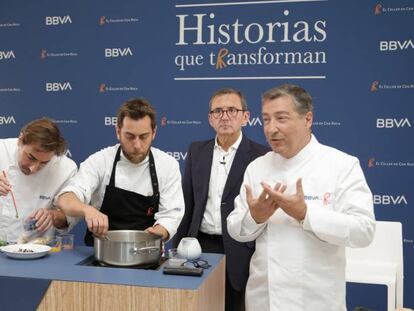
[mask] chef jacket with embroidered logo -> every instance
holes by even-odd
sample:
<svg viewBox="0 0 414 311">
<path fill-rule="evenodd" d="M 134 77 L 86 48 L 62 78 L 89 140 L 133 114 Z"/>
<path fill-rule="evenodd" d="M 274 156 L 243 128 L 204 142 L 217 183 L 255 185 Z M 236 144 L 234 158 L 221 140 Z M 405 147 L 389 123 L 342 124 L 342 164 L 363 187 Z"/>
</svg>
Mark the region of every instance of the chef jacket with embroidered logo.
<svg viewBox="0 0 414 311">
<path fill-rule="evenodd" d="M 286 159 L 274 152 L 270 152 L 252 162 L 246 170 L 243 184 L 251 185 L 253 197 L 257 198 L 263 189 L 260 182 L 266 182 L 273 187 L 278 181 L 287 185 L 286 194 L 296 194 L 296 181 L 301 178 L 308 212 L 302 224 L 279 208 L 264 224 L 257 224 L 251 216 L 246 200 L 246 193 L 243 185 L 239 195 L 235 200 L 235 209 L 227 218 L 228 230 L 231 236 L 241 242 L 256 240 L 256 250 L 251 260 L 249 278 L 246 289 L 246 310 L 277 311 L 330 310 L 345 311 L 345 246 L 356 247 L 365 247 L 372 241 L 375 229 L 372 196 L 357 158 L 330 147 L 320 144 L 312 134 L 311 141 L 294 157 Z"/>
<path fill-rule="evenodd" d="M 6 230 L 7 238 L 8 242 L 17 242 L 24 232 L 23 223 L 29 214 L 41 208 L 51 209 L 53 204 L 54 197 L 68 182 L 71 177 L 75 175 L 77 167 L 74 161 L 65 156 L 53 156 L 51 160 L 42 168 L 34 174 L 26 175 L 21 171 L 18 165 L 18 138 L 0 139 L 0 173 L 4 170 L 12 187 L 13 192 L 18 210 L 19 218 L 15 218 L 15 210 L 11 194 L 4 196 L 0 196 L 0 229 Z M 69 231 L 76 223 L 78 219 L 71 217 L 67 217 L 69 227 L 64 229 L 59 229 L 58 232 L 63 233 Z M 43 235 L 52 235 L 54 230 L 52 227 Z"/>
<path fill-rule="evenodd" d="M 159 187 L 160 199 L 158 212 L 154 214 L 155 223 L 163 226 L 169 232 L 169 238 L 173 237 L 184 213 L 184 203 L 183 194 L 181 186 L 181 176 L 178 162 L 171 156 L 155 147 L 151 147 L 156 169 Z M 119 144 L 102 149 L 90 156 L 80 165 L 78 173 L 71 181 L 68 186 L 63 189 L 60 194 L 67 192 L 72 192 L 84 203 L 100 209 L 103 201 L 106 187 L 109 183 L 115 157 Z M 121 151 L 121 155 L 116 167 L 115 182 L 115 187 L 138 193 L 145 196 L 152 195 L 153 190 L 149 170 L 149 159 L 148 155 L 144 160 L 137 164 L 130 162 Z"/>
</svg>

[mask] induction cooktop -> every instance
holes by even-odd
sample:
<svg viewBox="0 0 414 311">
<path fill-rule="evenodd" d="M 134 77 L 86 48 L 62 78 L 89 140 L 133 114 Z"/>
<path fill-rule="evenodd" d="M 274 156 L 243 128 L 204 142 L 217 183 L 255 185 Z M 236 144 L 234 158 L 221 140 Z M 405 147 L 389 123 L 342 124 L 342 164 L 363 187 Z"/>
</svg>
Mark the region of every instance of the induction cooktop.
<svg viewBox="0 0 414 311">
<path fill-rule="evenodd" d="M 119 266 L 111 265 L 104 263 L 100 262 L 92 255 L 83 260 L 76 264 L 79 265 L 83 266 L 102 267 L 118 268 L 129 269 L 135 269 L 154 270 L 158 270 L 162 264 L 166 261 L 167 258 L 162 257 L 159 262 L 151 264 L 136 265 L 128 266 Z"/>
</svg>

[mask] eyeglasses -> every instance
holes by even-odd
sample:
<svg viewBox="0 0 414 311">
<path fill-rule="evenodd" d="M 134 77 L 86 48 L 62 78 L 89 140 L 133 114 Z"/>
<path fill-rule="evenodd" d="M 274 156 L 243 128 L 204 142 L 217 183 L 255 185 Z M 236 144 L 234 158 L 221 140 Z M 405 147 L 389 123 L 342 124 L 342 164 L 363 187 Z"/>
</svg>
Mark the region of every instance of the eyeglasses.
<svg viewBox="0 0 414 311">
<path fill-rule="evenodd" d="M 187 267 L 190 268 L 194 268 L 192 267 L 206 269 L 212 266 L 209 263 L 208 265 L 208 261 L 204 260 L 193 260 L 191 261 L 187 261 L 181 264 L 181 266 Z"/>
<path fill-rule="evenodd" d="M 247 110 L 242 109 L 238 109 L 234 107 L 230 107 L 227 109 L 217 108 L 209 112 L 213 117 L 217 119 L 222 118 L 225 112 L 229 118 L 234 118 L 239 113 L 237 112 L 243 111 L 243 112 Z"/>
</svg>

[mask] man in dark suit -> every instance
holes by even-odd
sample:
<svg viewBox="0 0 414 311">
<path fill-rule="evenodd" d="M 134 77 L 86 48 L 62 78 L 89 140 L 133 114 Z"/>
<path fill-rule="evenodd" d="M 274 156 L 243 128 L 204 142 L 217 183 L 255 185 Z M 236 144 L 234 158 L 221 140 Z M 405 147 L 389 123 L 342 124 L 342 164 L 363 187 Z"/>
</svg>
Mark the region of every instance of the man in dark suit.
<svg viewBox="0 0 414 311">
<path fill-rule="evenodd" d="M 240 91 L 228 88 L 219 90 L 212 95 L 210 102 L 209 122 L 216 132 L 216 138 L 207 141 L 195 142 L 190 145 L 186 160 L 185 171 L 183 181 L 183 188 L 185 203 L 185 214 L 173 242 L 173 246 L 177 246 L 183 236 L 197 237 L 201 245 L 203 252 L 222 253 L 226 254 L 226 311 L 244 310 L 244 293 L 249 271 L 249 265 L 251 256 L 254 251 L 254 243 L 240 243 L 234 240 L 228 235 L 226 221 L 227 217 L 234 208 L 234 199 L 239 193 L 246 167 L 252 160 L 270 151 L 268 147 L 255 143 L 242 134 L 241 129 L 247 122 L 250 116 L 244 95 Z"/>
</svg>

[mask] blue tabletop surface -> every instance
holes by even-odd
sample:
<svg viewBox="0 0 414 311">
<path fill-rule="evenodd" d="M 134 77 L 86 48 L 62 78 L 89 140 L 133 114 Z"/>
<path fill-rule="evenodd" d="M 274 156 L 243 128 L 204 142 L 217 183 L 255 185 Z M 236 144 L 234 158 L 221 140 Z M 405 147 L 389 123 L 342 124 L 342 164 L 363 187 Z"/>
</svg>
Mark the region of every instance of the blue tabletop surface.
<svg viewBox="0 0 414 311">
<path fill-rule="evenodd" d="M 102 267 L 86 266 L 76 265 L 80 262 L 93 255 L 93 247 L 78 246 L 71 250 L 63 250 L 60 252 L 48 254 L 47 256 L 36 259 L 13 259 L 8 257 L 4 254 L 0 252 L 0 276 L 5 277 L 11 277 L 35 279 L 86 282 L 109 284 L 115 284 L 137 286 L 182 289 L 194 290 L 198 289 L 224 256 L 221 254 L 202 254 L 201 258 L 208 261 L 211 267 L 205 270 L 203 276 L 199 277 L 168 275 L 164 275 L 162 271 L 162 267 L 157 270 L 132 269 L 115 267 Z"/>
</svg>

